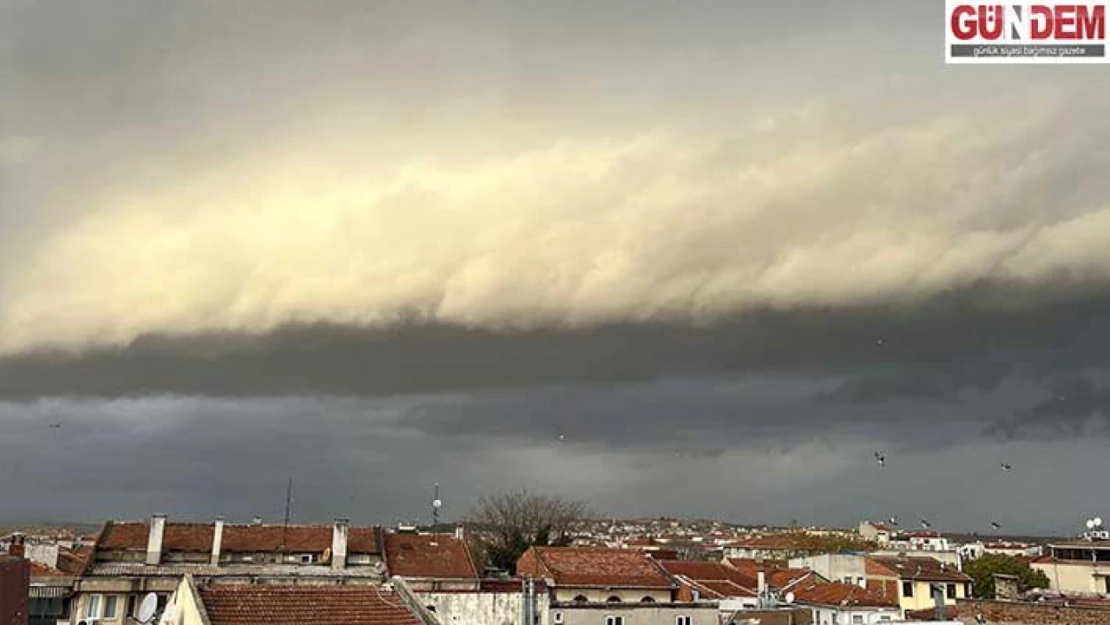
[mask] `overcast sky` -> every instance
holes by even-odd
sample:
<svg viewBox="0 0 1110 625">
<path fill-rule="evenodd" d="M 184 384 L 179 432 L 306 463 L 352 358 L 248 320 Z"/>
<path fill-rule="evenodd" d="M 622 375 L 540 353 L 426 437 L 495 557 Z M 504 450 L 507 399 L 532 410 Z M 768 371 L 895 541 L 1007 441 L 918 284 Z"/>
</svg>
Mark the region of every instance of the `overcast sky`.
<svg viewBox="0 0 1110 625">
<path fill-rule="evenodd" d="M 1110 244 L 1110 89 L 1095 67 L 945 67 L 940 2 L 666 2 L 650 0 L 470 2 L 195 2 L 11 0 L 0 5 L 0 493 L 0 518 L 142 518 L 157 510 L 178 518 L 280 518 L 287 478 L 296 480 L 296 520 L 427 521 L 433 483 L 441 483 L 446 518 L 460 518 L 477 494 L 518 487 L 587 500 L 604 516 L 714 516 L 737 522 L 853 524 L 864 517 L 928 518 L 940 530 L 1073 533 L 1110 495 Z"/>
</svg>

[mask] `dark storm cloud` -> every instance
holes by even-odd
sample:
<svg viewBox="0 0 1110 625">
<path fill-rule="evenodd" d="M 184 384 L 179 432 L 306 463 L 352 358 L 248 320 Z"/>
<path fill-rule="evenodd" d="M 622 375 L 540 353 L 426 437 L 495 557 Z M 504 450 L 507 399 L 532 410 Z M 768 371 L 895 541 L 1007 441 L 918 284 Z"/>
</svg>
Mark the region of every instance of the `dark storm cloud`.
<svg viewBox="0 0 1110 625">
<path fill-rule="evenodd" d="M 916 304 L 817 310 L 800 309 L 751 313 L 724 323 L 699 326 L 671 323 L 614 324 L 578 329 L 503 332 L 411 321 L 388 330 L 322 325 L 291 327 L 260 336 L 242 335 L 147 336 L 121 348 L 96 348 L 78 352 L 40 351 L 0 358 L 0 397 L 27 399 L 43 395 L 116 396 L 146 392 L 235 396 L 300 394 L 379 395 L 572 384 L 637 383 L 668 376 L 718 376 L 760 372 L 848 378 L 828 396 L 843 401 L 879 400 L 889 397 L 946 397 L 965 389 L 989 391 L 1008 378 L 1038 379 L 1056 370 L 1110 366 L 1110 328 L 1105 321 L 1110 310 L 1110 297 L 1097 285 L 1088 285 L 1084 293 L 1065 293 L 1054 299 L 1040 290 L 1041 302 L 1023 289 L 992 289 L 986 286 Z"/>
</svg>

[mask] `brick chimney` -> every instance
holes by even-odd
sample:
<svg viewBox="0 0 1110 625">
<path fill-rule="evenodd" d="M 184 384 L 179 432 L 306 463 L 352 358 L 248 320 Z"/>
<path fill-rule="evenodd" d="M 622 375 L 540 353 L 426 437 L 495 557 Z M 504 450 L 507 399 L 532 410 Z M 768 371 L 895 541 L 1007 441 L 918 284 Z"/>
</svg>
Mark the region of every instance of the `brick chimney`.
<svg viewBox="0 0 1110 625">
<path fill-rule="evenodd" d="M 11 535 L 11 541 L 9 547 L 9 555 L 19 558 L 23 558 L 25 554 L 25 537 L 23 533 L 16 532 Z"/>
<path fill-rule="evenodd" d="M 344 518 L 337 518 L 334 523 L 333 532 L 331 563 L 333 569 L 344 569 L 346 566 L 349 526 L 349 520 Z"/>
<path fill-rule="evenodd" d="M 210 563 L 213 566 L 218 566 L 220 558 L 222 546 L 222 538 L 225 522 L 224 517 L 218 516 L 215 520 Z"/>
<path fill-rule="evenodd" d="M 162 514 L 155 514 L 151 517 L 149 529 L 149 534 L 145 561 L 147 565 L 160 565 L 162 552 L 163 540 L 166 522 L 166 515 Z"/>
</svg>

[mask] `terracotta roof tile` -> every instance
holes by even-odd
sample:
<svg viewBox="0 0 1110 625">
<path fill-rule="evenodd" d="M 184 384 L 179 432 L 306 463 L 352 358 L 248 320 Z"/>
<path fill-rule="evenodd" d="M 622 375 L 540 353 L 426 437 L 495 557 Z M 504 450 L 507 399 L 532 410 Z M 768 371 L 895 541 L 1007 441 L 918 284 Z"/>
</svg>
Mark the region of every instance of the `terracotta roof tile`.
<svg viewBox="0 0 1110 625">
<path fill-rule="evenodd" d="M 833 606 L 896 607 L 898 602 L 882 596 L 875 592 L 856 585 L 839 582 L 824 583 L 804 584 L 793 590 L 798 601 L 805 603 Z"/>
<path fill-rule="evenodd" d="M 671 587 L 671 579 L 659 565 L 649 556 L 637 550 L 628 550 L 597 548 L 557 547 L 533 547 L 518 562 L 518 573 L 554 578 L 556 585 L 586 587 L 602 586 L 606 587 L 649 588 L 665 589 Z M 537 556 L 538 570 L 522 570 L 522 562 L 528 562 L 532 556 Z"/>
<path fill-rule="evenodd" d="M 894 572 L 901 579 L 928 581 L 961 582 L 972 581 L 969 576 L 959 571 L 955 567 L 944 564 L 935 558 L 924 557 L 869 556 L 868 559 Z"/>
<path fill-rule="evenodd" d="M 316 586 L 221 585 L 200 588 L 199 592 L 211 625 L 302 625 L 308 623 L 319 625 L 420 625 L 416 618 L 395 593 L 385 591 L 373 586 Z"/>
<path fill-rule="evenodd" d="M 676 576 L 680 575 L 699 582 L 720 581 L 727 581 L 741 587 L 752 589 L 758 587 L 758 579 L 731 566 L 720 562 L 669 560 L 671 561 L 660 561 L 661 566 L 670 574 Z"/>
<path fill-rule="evenodd" d="M 221 545 L 222 552 L 257 552 L 280 551 L 321 553 L 332 546 L 332 526 L 228 525 L 224 527 Z M 215 528 L 214 524 L 167 523 L 163 537 L 163 551 L 198 552 L 210 552 Z M 149 534 L 149 524 L 144 522 L 136 523 L 107 523 L 98 543 L 98 548 L 106 550 L 145 550 Z M 371 527 L 350 527 L 348 537 L 348 553 L 377 553 L 375 529 Z"/>
<path fill-rule="evenodd" d="M 465 542 L 452 535 L 442 534 L 387 533 L 384 537 L 384 542 L 386 565 L 390 574 L 405 577 L 452 579 L 478 579 L 478 573 Z"/>
<path fill-rule="evenodd" d="M 30 561 L 30 573 L 32 577 L 66 576 L 66 573 L 54 568 L 47 566 L 35 561 Z"/>
</svg>

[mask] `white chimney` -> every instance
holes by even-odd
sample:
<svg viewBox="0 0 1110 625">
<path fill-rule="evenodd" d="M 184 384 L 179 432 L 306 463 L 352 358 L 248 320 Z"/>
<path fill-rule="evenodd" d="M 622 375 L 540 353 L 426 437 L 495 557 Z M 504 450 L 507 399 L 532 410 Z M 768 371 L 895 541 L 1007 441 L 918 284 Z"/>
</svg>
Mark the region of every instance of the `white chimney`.
<svg viewBox="0 0 1110 625">
<path fill-rule="evenodd" d="M 215 519 L 215 521 L 211 555 L 211 566 L 218 566 L 220 558 L 222 546 L 222 536 L 225 522 L 224 517 L 220 516 Z"/>
<path fill-rule="evenodd" d="M 164 533 L 166 522 L 166 515 L 162 514 L 153 514 L 150 523 L 146 557 L 145 561 L 147 565 L 160 565 Z"/>
<path fill-rule="evenodd" d="M 349 520 L 344 518 L 336 518 L 333 528 L 333 533 L 331 563 L 333 569 L 344 569 L 346 565 L 349 524 Z"/>
<path fill-rule="evenodd" d="M 459 540 L 465 540 L 465 527 L 461 524 L 456 526 L 455 533 L 455 538 Z"/>
<path fill-rule="evenodd" d="M 758 573 L 758 594 L 762 597 L 766 590 L 766 585 L 765 572 L 761 569 Z"/>
</svg>

